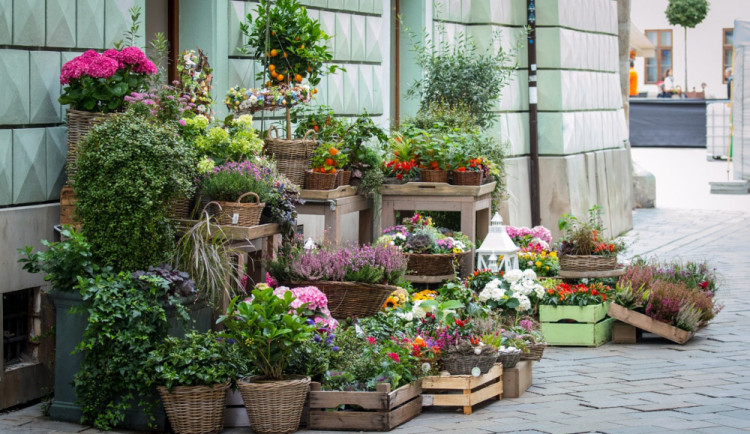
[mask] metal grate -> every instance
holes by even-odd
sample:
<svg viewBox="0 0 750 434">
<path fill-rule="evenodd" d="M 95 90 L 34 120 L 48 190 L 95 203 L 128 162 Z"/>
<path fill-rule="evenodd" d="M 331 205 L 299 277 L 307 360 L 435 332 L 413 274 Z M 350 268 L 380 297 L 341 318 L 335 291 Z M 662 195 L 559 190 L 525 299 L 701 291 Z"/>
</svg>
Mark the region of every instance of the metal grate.
<svg viewBox="0 0 750 434">
<path fill-rule="evenodd" d="M 7 366 L 21 361 L 21 356 L 26 352 L 29 342 L 31 311 L 32 313 L 32 289 L 7 293 L 3 294 L 3 345 L 4 365 Z"/>
</svg>

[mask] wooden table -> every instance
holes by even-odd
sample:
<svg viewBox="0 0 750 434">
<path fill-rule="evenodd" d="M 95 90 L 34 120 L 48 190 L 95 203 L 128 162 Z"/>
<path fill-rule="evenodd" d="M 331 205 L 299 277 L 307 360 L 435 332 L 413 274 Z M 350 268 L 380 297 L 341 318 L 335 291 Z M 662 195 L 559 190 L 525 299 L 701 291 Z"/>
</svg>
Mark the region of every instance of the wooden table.
<svg viewBox="0 0 750 434">
<path fill-rule="evenodd" d="M 449 211 L 461 213 L 461 224 L 460 231 L 470 239 L 475 245 L 486 237 L 489 229 L 491 204 L 492 200 L 491 194 L 495 187 L 495 182 L 490 183 L 479 186 L 459 186 L 442 183 L 433 183 L 412 182 L 404 184 L 386 184 L 381 187 L 382 203 L 381 230 L 395 225 L 395 211 Z M 465 270 L 469 271 L 474 269 L 474 248 L 472 254 L 463 259 Z"/>
<path fill-rule="evenodd" d="M 342 216 L 354 212 L 359 212 L 359 219 L 358 240 L 360 244 L 372 242 L 373 220 L 372 201 L 356 193 L 358 188 L 350 186 L 342 186 L 333 190 L 301 190 L 300 197 L 306 203 L 296 206 L 298 215 L 324 215 L 324 228 L 326 232 L 326 239 L 336 245 L 340 245 L 342 238 Z"/>
</svg>

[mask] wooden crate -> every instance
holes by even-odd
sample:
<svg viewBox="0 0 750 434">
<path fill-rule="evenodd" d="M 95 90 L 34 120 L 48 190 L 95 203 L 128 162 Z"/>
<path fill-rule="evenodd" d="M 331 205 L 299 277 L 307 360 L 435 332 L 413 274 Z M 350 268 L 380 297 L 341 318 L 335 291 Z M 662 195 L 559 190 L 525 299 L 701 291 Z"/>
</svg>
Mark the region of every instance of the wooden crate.
<svg viewBox="0 0 750 434">
<path fill-rule="evenodd" d="M 503 389 L 503 398 L 519 398 L 532 384 L 532 370 L 533 362 L 528 360 L 517 362 L 516 367 L 505 369 L 503 369 L 502 379 Z"/>
<path fill-rule="evenodd" d="M 408 195 L 439 196 L 471 196 L 476 197 L 494 192 L 496 182 L 492 182 L 478 186 L 471 186 L 453 185 L 445 183 L 415 182 L 410 182 L 403 184 L 383 184 L 380 188 L 381 195 Z"/>
<path fill-rule="evenodd" d="M 617 320 L 613 323 L 612 330 L 612 338 L 611 342 L 617 344 L 633 344 L 637 342 L 638 337 L 639 333 L 639 329 L 629 324 Z"/>
<path fill-rule="evenodd" d="M 612 319 L 606 319 L 609 303 L 580 307 L 578 306 L 558 306 L 540 305 L 539 310 L 541 329 L 547 343 L 551 345 L 568 346 L 599 346 L 609 341 L 611 337 L 611 329 Z"/>
<path fill-rule="evenodd" d="M 503 369 L 502 364 L 495 364 L 488 373 L 476 377 L 469 375 L 451 375 L 446 373 L 439 376 L 431 376 L 423 379 L 423 406 L 456 406 L 463 407 L 463 412 L 468 415 L 472 413 L 472 406 L 493 398 L 500 400 L 503 396 Z"/>
<path fill-rule="evenodd" d="M 540 321 L 545 322 L 574 321 L 580 323 L 596 323 L 605 318 L 607 314 L 609 302 L 600 304 L 580 307 L 578 306 L 561 306 L 539 305 L 539 313 Z"/>
<path fill-rule="evenodd" d="M 313 382 L 309 393 L 308 428 L 322 430 L 377 431 L 389 431 L 419 415 L 422 407 L 422 381 L 417 381 L 391 391 L 390 384 L 378 384 L 375 392 L 322 391 L 319 383 Z M 362 410 L 352 411 L 338 410 L 341 405 L 359 406 Z"/>
<path fill-rule="evenodd" d="M 70 225 L 75 226 L 79 224 L 75 219 L 76 204 L 77 200 L 75 197 L 74 192 L 72 187 L 65 185 L 67 186 L 62 187 L 60 194 L 60 225 Z"/>
<path fill-rule="evenodd" d="M 659 321 L 653 319 L 645 315 L 628 309 L 622 306 L 612 303 L 609 307 L 609 315 L 614 318 L 625 323 L 632 325 L 637 328 L 645 331 L 650 332 L 681 345 L 687 342 L 694 336 L 694 332 L 689 332 Z"/>
</svg>

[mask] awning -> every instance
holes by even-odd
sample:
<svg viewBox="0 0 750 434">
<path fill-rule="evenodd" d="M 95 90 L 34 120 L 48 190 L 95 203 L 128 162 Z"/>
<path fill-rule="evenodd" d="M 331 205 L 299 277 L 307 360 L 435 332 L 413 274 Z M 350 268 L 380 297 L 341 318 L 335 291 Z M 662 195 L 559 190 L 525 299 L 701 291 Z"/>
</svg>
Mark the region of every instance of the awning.
<svg viewBox="0 0 750 434">
<path fill-rule="evenodd" d="M 630 26 L 630 49 L 634 51 L 637 57 L 655 57 L 655 47 L 645 35 L 631 21 Z"/>
</svg>

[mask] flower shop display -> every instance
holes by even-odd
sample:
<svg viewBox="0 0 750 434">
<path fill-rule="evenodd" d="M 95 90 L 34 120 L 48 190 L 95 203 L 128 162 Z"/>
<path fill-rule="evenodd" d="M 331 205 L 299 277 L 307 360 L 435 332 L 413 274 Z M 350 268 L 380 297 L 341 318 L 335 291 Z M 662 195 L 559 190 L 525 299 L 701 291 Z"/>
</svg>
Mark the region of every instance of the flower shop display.
<svg viewBox="0 0 750 434">
<path fill-rule="evenodd" d="M 479 301 L 486 304 L 492 310 L 498 312 L 509 312 L 515 314 L 533 311 L 537 306 L 544 295 L 544 288 L 538 281 L 536 275 L 533 270 L 511 270 L 498 276 L 488 270 L 476 270 L 472 277 L 471 285 L 477 289 Z"/>
<path fill-rule="evenodd" d="M 212 332 L 202 333 L 191 332 L 182 339 L 168 337 L 149 353 L 143 371 L 148 383 L 156 385 L 172 428 L 177 433 L 191 433 L 195 432 L 218 433 L 223 429 L 225 401 L 230 382 L 235 380 L 238 374 L 244 374 L 241 361 L 236 350 L 237 345 L 227 340 L 222 340 Z"/>
<path fill-rule="evenodd" d="M 429 217 L 424 217 L 417 212 L 413 217 L 404 219 L 404 224 L 385 229 L 382 236 L 378 239 L 377 244 L 394 246 L 404 252 L 408 261 L 407 269 L 410 274 L 428 276 L 454 275 L 462 257 L 469 254 L 473 246 L 469 238 L 458 232 L 454 232 L 444 228 L 436 228 Z"/>
<path fill-rule="evenodd" d="M 294 347 L 312 338 L 315 326 L 309 323 L 305 317 L 297 314 L 297 309 L 291 306 L 296 299 L 291 291 L 285 291 L 282 296 L 277 296 L 272 288 L 254 289 L 250 298 L 242 301 L 236 296 L 227 307 L 227 313 L 219 318 L 218 322 L 226 326 L 226 337 L 234 339 L 245 356 L 255 363 L 263 375 L 244 378 L 237 382 L 247 409 L 248 417 L 254 431 L 272 433 L 297 431 L 302 411 L 309 387 L 310 377 L 284 374 L 290 355 Z"/>
<path fill-rule="evenodd" d="M 313 151 L 311 166 L 311 170 L 305 171 L 305 188 L 309 190 L 330 190 L 340 185 L 344 185 L 343 178 L 339 180 L 344 172 L 343 167 L 347 164 L 348 160 L 347 156 L 338 149 L 336 143 L 323 143 Z M 350 177 L 351 171 L 346 171 Z"/>
<path fill-rule="evenodd" d="M 566 283 L 557 283 L 549 282 L 539 306 L 539 315 L 542 333 L 549 344 L 560 345 L 598 346 L 608 341 L 611 335 L 612 318 L 605 318 L 614 291 L 610 287 L 598 282 L 587 284 L 580 283 L 573 285 Z"/>
<path fill-rule="evenodd" d="M 398 249 L 388 246 L 348 246 L 306 249 L 298 244 L 294 245 L 290 243 L 282 248 L 276 258 L 268 264 L 269 272 L 278 282 L 292 286 L 315 286 L 328 296 L 330 312 L 334 318 L 363 317 L 376 314 L 389 296 L 396 289 L 392 284 L 398 281 L 405 271 L 406 259 Z"/>
<path fill-rule="evenodd" d="M 689 340 L 696 331 L 705 326 L 721 309 L 714 299 L 716 288 L 716 276 L 706 263 L 686 262 L 661 263 L 654 261 L 639 260 L 627 267 L 624 274 L 619 280 L 613 306 L 610 306 L 611 316 L 642 329 L 649 331 L 681 344 Z"/>
<path fill-rule="evenodd" d="M 601 235 L 604 231 L 602 217 L 603 209 L 597 205 L 588 210 L 588 217 L 586 221 L 580 220 L 571 215 L 563 215 L 557 224 L 562 232 L 558 247 L 560 267 L 562 271 L 601 271 L 614 270 L 617 266 L 617 254 L 625 249 L 624 243 L 620 240 L 603 239 Z"/>
</svg>

